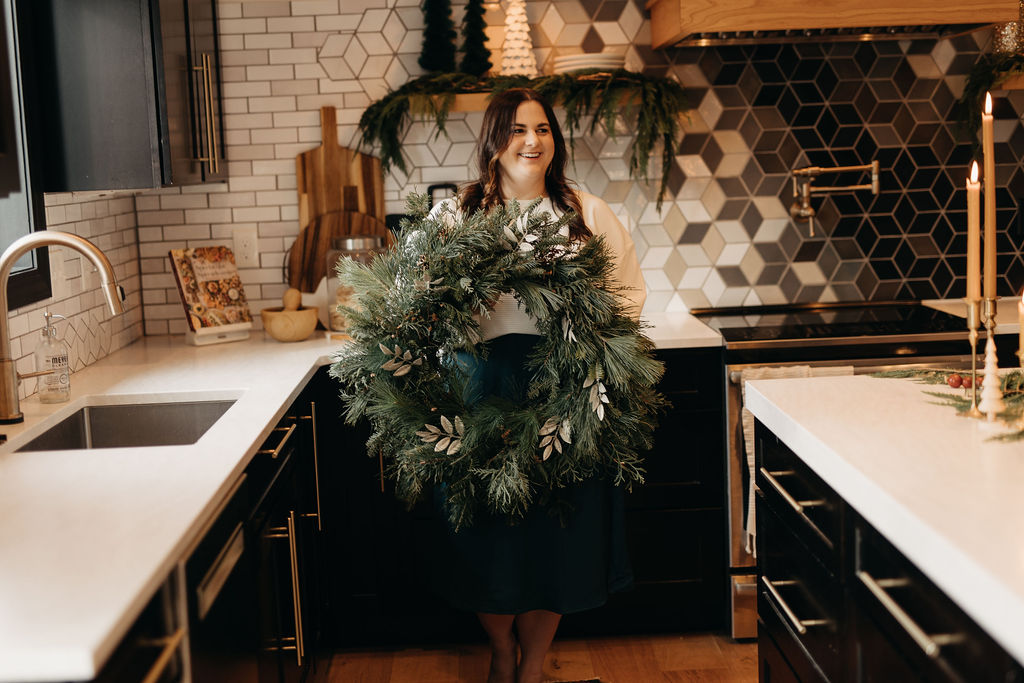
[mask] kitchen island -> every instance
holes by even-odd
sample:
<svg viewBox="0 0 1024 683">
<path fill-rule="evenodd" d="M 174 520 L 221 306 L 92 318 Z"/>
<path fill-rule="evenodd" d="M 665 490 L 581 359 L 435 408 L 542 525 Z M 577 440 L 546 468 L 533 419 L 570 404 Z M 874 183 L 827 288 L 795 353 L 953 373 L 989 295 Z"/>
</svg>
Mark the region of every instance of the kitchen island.
<svg viewBox="0 0 1024 683">
<path fill-rule="evenodd" d="M 1024 482 L 1024 443 L 993 442 L 993 432 L 977 421 L 958 417 L 952 408 L 938 404 L 925 390 L 955 391 L 903 380 L 857 376 L 751 381 L 747 386 L 747 407 L 759 421 L 1018 662 L 1024 662 L 1024 632 L 1019 623 L 1024 610 L 1024 547 L 1020 540 L 1024 514 L 1019 503 Z"/>
<path fill-rule="evenodd" d="M 25 423 L 0 427 L 9 440 L 0 449 L 0 628 L 0 681 L 83 680 L 95 675 L 150 597 L 198 536 L 274 426 L 319 367 L 327 363 L 340 343 L 318 334 L 303 343 L 280 344 L 257 332 L 247 341 L 203 347 L 187 346 L 180 337 L 147 337 L 72 376 L 72 402 L 46 406 L 33 397 L 22 401 Z M 194 400 L 232 399 L 236 402 L 194 445 L 61 451 L 15 452 L 20 446 L 55 423 L 57 418 L 96 395 L 151 402 L 185 395 Z M 721 345 L 720 337 L 688 314 L 655 314 L 648 334 L 660 348 L 701 348 Z"/>
</svg>

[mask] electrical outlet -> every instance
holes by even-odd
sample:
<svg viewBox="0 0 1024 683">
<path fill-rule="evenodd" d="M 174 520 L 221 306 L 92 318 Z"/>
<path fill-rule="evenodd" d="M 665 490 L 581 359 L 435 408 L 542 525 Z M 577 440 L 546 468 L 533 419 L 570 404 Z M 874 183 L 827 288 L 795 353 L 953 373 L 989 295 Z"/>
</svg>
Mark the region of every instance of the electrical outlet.
<svg viewBox="0 0 1024 683">
<path fill-rule="evenodd" d="M 240 226 L 233 229 L 233 238 L 234 246 L 233 251 L 235 256 L 236 264 L 239 268 L 254 268 L 259 267 L 258 242 L 257 230 L 255 226 Z"/>
</svg>

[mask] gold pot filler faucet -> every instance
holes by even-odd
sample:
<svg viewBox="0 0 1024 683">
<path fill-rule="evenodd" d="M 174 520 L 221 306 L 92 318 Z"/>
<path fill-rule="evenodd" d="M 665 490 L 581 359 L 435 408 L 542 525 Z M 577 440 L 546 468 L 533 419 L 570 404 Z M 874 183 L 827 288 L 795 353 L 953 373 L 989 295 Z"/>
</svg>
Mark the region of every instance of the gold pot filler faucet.
<svg viewBox="0 0 1024 683">
<path fill-rule="evenodd" d="M 12 424 L 22 422 L 24 418 L 19 403 L 18 384 L 21 378 L 49 374 L 50 370 L 21 374 L 17 373 L 12 355 L 9 332 L 7 287 L 9 276 L 14 265 L 25 253 L 42 246 L 51 245 L 68 247 L 81 253 L 90 260 L 100 273 L 104 295 L 112 313 L 116 315 L 123 312 L 124 290 L 117 284 L 110 261 L 93 243 L 79 236 L 59 231 L 40 231 L 23 236 L 11 244 L 0 256 L 0 424 Z"/>
<path fill-rule="evenodd" d="M 810 204 L 811 195 L 817 193 L 823 193 L 835 191 L 870 190 L 873 194 L 877 195 L 879 191 L 879 164 L 876 159 L 869 164 L 826 168 L 815 166 L 809 166 L 793 170 L 793 195 L 795 199 L 790 208 L 790 214 L 795 223 L 809 223 L 809 235 L 814 236 L 813 221 L 816 211 Z M 866 184 L 843 186 L 811 186 L 814 178 L 824 173 L 839 173 L 871 170 L 871 182 Z M 801 185 L 800 178 L 805 179 Z"/>
</svg>

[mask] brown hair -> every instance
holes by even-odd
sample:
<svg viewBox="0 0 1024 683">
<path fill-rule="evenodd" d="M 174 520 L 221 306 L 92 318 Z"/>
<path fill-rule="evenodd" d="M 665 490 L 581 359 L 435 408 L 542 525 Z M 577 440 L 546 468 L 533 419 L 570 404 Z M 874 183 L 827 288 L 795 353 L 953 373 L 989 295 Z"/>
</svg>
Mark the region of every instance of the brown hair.
<svg viewBox="0 0 1024 683">
<path fill-rule="evenodd" d="M 512 88 L 495 95 L 491 100 L 484 114 L 480 137 L 477 147 L 477 160 L 480 178 L 464 186 L 460 193 L 460 204 L 463 210 L 471 213 L 480 209 L 486 210 L 502 204 L 505 199 L 501 194 L 501 167 L 498 159 L 511 143 L 517 108 L 525 101 L 535 101 L 542 106 L 548 121 L 554 145 L 554 154 L 545 176 L 545 188 L 554 206 L 563 212 L 576 214 L 569 225 L 570 237 L 575 240 L 583 240 L 593 235 L 582 218 L 582 208 L 578 195 L 574 192 L 565 176 L 567 157 L 565 141 L 558 122 L 550 105 L 535 90 L 524 88 Z"/>
</svg>

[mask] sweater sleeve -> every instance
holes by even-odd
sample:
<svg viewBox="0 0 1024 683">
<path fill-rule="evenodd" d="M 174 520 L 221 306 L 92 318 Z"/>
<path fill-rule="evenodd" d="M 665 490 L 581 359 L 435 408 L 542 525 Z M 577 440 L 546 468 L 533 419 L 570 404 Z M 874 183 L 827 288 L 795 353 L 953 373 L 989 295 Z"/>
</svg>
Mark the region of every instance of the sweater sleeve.
<svg viewBox="0 0 1024 683">
<path fill-rule="evenodd" d="M 640 315 L 646 298 L 647 290 L 637 257 L 635 245 L 629 233 L 605 201 L 589 193 L 579 192 L 584 221 L 593 234 L 602 235 L 613 256 L 615 265 L 615 277 L 618 283 L 626 289 L 621 294 L 629 303 L 628 309 L 635 317 Z"/>
</svg>

